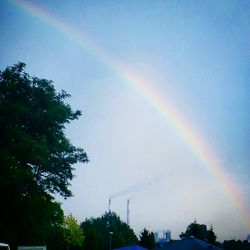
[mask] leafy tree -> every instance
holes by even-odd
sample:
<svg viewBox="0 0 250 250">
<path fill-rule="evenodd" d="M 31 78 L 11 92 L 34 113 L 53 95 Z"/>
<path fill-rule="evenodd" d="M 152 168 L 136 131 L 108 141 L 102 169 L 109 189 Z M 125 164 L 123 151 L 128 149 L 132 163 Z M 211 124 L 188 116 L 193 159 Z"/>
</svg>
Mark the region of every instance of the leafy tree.
<svg viewBox="0 0 250 250">
<path fill-rule="evenodd" d="M 97 249 L 102 250 L 106 250 L 110 249 L 110 237 L 112 237 L 111 241 L 112 243 L 112 248 L 116 248 L 126 246 L 132 245 L 138 243 L 138 240 L 134 232 L 126 223 L 122 222 L 116 214 L 112 212 L 107 212 L 103 216 L 96 218 L 86 219 L 81 225 L 84 231 L 85 235 L 85 249 L 88 250 Z M 112 234 L 109 233 L 112 232 Z"/>
<path fill-rule="evenodd" d="M 84 236 L 83 231 L 79 224 L 78 224 L 76 219 L 70 214 L 64 218 L 64 239 L 67 245 L 67 249 L 69 249 L 71 247 L 81 247 L 83 244 L 84 240 Z"/>
<path fill-rule="evenodd" d="M 151 249 L 155 248 L 156 244 L 155 246 L 155 241 L 153 233 L 144 228 L 144 230 L 142 231 L 140 235 L 140 239 L 139 244 L 143 247 L 148 248 L 146 249 Z"/>
<path fill-rule="evenodd" d="M 79 110 L 73 111 L 69 105 L 65 103 L 65 99 L 71 96 L 64 91 L 57 93 L 52 82 L 45 79 L 40 79 L 36 77 L 32 77 L 24 71 L 25 67 L 25 63 L 19 63 L 0 72 L 0 160 L 1 164 L 0 171 L 0 190 L 1 204 L 0 219 L 1 223 L 0 232 L 0 241 L 13 242 L 15 245 L 20 244 L 37 244 L 47 243 L 52 236 L 47 234 L 57 228 L 58 235 L 53 234 L 58 240 L 61 236 L 61 227 L 63 220 L 63 213 L 59 204 L 54 201 L 53 194 L 58 193 L 66 198 L 72 195 L 69 189 L 70 181 L 73 177 L 74 164 L 78 162 L 88 162 L 87 154 L 80 148 L 73 146 L 64 134 L 65 125 L 78 118 L 82 114 Z"/>
<path fill-rule="evenodd" d="M 197 237 L 195 238 L 200 239 L 206 241 L 207 241 L 207 226 L 202 224 L 198 224 L 196 220 L 194 222 L 189 225 L 188 226 L 184 234 L 183 231 L 180 235 L 180 239 L 181 238 L 192 236 Z"/>
<path fill-rule="evenodd" d="M 217 237 L 211 224 L 209 231 L 208 229 L 207 231 L 207 227 L 206 225 L 197 223 L 196 219 L 193 223 L 189 224 L 184 234 L 183 231 L 180 235 L 180 238 L 184 238 L 186 237 L 193 236 L 199 239 L 215 245 L 219 245 L 219 243 L 215 241 Z"/>
</svg>

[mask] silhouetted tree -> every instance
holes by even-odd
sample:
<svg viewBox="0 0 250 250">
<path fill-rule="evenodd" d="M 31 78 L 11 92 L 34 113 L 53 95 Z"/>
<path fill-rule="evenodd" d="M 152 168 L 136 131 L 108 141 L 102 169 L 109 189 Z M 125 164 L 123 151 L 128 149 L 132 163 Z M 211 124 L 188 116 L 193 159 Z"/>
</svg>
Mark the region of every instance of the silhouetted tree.
<svg viewBox="0 0 250 250">
<path fill-rule="evenodd" d="M 64 91 L 57 93 L 54 88 L 52 81 L 32 77 L 24 71 L 25 63 L 19 63 L 11 67 L 7 67 L 4 71 L 0 71 L 0 189 L 1 204 L 0 219 L 0 241 L 9 242 L 15 245 L 26 244 L 44 244 L 51 240 L 52 244 L 61 241 L 62 232 L 63 214 L 59 204 L 55 202 L 52 195 L 58 193 L 66 198 L 70 196 L 69 183 L 73 176 L 73 164 L 79 162 L 87 162 L 87 156 L 83 149 L 74 147 L 64 134 L 65 125 L 76 119 L 81 115 L 81 111 L 73 111 L 69 105 L 64 102 L 69 95 Z"/>
<path fill-rule="evenodd" d="M 122 222 L 116 214 L 112 212 L 107 212 L 103 216 L 96 218 L 87 219 L 81 223 L 81 228 L 82 226 L 85 236 L 85 249 L 88 250 L 96 249 L 101 250 L 110 250 L 110 232 L 112 232 L 112 239 L 111 244 L 112 242 L 112 248 L 116 248 L 121 247 L 137 244 L 138 240 L 134 232 L 126 223 Z M 93 241 L 97 238 L 97 244 Z"/>
<path fill-rule="evenodd" d="M 193 236 L 199 239 L 207 241 L 207 229 L 206 225 L 200 224 L 198 224 L 196 220 L 194 222 L 189 225 L 188 226 L 184 234 L 183 231 L 180 235 L 180 238 L 188 237 L 189 236 Z"/>
<path fill-rule="evenodd" d="M 180 235 L 180 238 L 183 238 L 191 236 L 197 237 L 196 238 L 207 242 L 211 244 L 218 245 L 220 245 L 216 241 L 217 236 L 215 235 L 213 227 L 211 225 L 209 230 L 207 230 L 207 226 L 206 225 L 197 223 L 196 219 L 193 223 L 189 224 L 184 234 L 183 231 Z"/>
<path fill-rule="evenodd" d="M 154 237 L 153 233 L 144 228 L 140 235 L 140 240 L 139 242 L 140 246 L 144 247 L 148 249 L 152 249 L 156 246 Z"/>
<path fill-rule="evenodd" d="M 211 225 L 209 230 L 207 232 L 207 242 L 211 244 L 216 244 L 216 239 L 217 237 L 214 232 L 213 229 L 212 225 Z"/>
</svg>

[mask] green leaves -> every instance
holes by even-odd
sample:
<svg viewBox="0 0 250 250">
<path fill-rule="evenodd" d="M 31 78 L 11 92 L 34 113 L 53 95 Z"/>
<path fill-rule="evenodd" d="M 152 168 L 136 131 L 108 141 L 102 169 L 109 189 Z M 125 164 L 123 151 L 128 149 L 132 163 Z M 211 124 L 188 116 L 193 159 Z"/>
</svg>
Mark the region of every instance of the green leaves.
<svg viewBox="0 0 250 250">
<path fill-rule="evenodd" d="M 65 217 L 64 220 L 64 239 L 67 245 L 70 246 L 75 246 L 79 247 L 83 245 L 84 240 L 84 236 L 82 228 L 78 225 L 77 221 L 70 213 L 70 215 Z"/>
<path fill-rule="evenodd" d="M 76 119 L 81 115 L 81 111 L 73 111 L 69 105 L 63 101 L 70 96 L 64 90 L 57 94 L 52 83 L 52 82 L 45 79 L 39 79 L 31 76 L 24 72 L 25 63 L 19 63 L 0 72 L 0 134 L 1 136 L 0 147 L 8 151 L 10 157 L 15 159 L 19 167 L 33 172 L 33 178 L 39 188 L 43 188 L 44 192 L 58 193 L 65 197 L 72 196 L 68 188 L 69 182 L 73 177 L 72 170 L 72 164 L 79 162 L 88 162 L 87 155 L 83 149 L 74 147 L 65 136 L 64 132 L 65 124 Z M 11 164 L 7 164 L 7 167 L 11 168 Z"/>
<path fill-rule="evenodd" d="M 65 135 L 64 130 L 66 124 L 78 118 L 81 114 L 79 110 L 74 111 L 64 100 L 71 96 L 64 91 L 57 93 L 51 81 L 31 76 L 24 71 L 25 63 L 18 63 L 0 72 L 0 189 L 1 205 L 0 218 L 1 224 L 0 231 L 1 241 L 11 242 L 15 244 L 41 244 L 55 242 L 61 242 L 63 231 L 63 212 L 59 204 L 54 201 L 53 194 L 58 193 L 66 198 L 72 195 L 69 186 L 73 176 L 74 164 L 78 162 L 86 163 L 89 159 L 83 149 L 75 147 Z"/>
</svg>

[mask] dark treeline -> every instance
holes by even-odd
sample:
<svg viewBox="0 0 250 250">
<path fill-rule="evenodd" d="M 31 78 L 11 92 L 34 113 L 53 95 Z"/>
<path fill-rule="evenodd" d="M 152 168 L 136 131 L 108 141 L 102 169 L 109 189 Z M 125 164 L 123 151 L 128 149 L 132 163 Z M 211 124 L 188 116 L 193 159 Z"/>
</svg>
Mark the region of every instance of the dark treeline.
<svg viewBox="0 0 250 250">
<path fill-rule="evenodd" d="M 239 240 L 235 241 L 237 240 L 228 240 L 223 242 L 222 247 L 225 250 L 250 250 L 250 244 L 247 240 L 243 241 Z"/>
<path fill-rule="evenodd" d="M 84 249 L 89 250 L 107 250 L 111 248 L 109 247 L 115 248 L 137 244 L 138 240 L 134 232 L 126 223 L 122 222 L 116 214 L 112 212 L 107 212 L 103 216 L 96 218 L 87 219 L 81 223 L 81 228 L 83 229 L 85 237 Z"/>
<path fill-rule="evenodd" d="M 206 225 L 197 223 L 196 219 L 194 222 L 188 225 L 186 230 L 184 234 L 183 232 L 180 234 L 180 238 L 183 238 L 191 236 L 197 237 L 196 238 L 207 242 L 211 244 L 216 245 L 224 249 L 225 250 L 250 250 L 250 244 L 247 240 L 243 241 L 237 240 L 232 240 L 224 241 L 223 243 L 216 241 L 217 237 L 212 226 L 212 224 L 208 230 Z"/>
<path fill-rule="evenodd" d="M 153 249 L 155 246 L 155 242 L 153 233 L 145 229 L 141 233 L 139 239 L 138 239 L 133 230 L 126 223 L 121 221 L 119 217 L 113 212 L 107 212 L 100 217 L 96 218 L 87 219 L 81 223 L 81 227 L 84 231 L 85 239 L 83 246 L 84 250 L 107 250 L 115 248 L 124 247 L 137 244 L 148 249 Z"/>
</svg>

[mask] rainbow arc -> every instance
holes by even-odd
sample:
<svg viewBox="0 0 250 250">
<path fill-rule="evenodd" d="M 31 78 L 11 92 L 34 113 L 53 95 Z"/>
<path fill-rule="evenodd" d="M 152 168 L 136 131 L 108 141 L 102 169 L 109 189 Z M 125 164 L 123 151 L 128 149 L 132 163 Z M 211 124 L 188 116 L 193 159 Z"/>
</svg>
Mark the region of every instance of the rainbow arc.
<svg viewBox="0 0 250 250">
<path fill-rule="evenodd" d="M 250 212 L 245 202 L 236 185 L 225 172 L 219 163 L 215 153 L 212 150 L 206 143 L 202 137 L 196 132 L 188 121 L 164 99 L 154 90 L 151 84 L 146 81 L 134 72 L 114 60 L 100 49 L 89 36 L 81 32 L 62 20 L 51 14 L 46 10 L 35 4 L 22 0 L 9 0 L 15 5 L 27 13 L 36 17 L 51 26 L 71 39 L 89 53 L 96 57 L 100 61 L 101 61 L 112 70 L 119 74 L 119 76 L 135 89 L 139 93 L 160 113 L 165 120 L 189 147 L 194 154 L 198 157 L 204 167 L 210 172 L 231 202 L 239 211 L 245 224 L 247 229 L 250 230 Z"/>
</svg>

